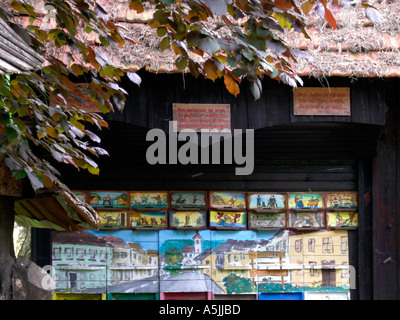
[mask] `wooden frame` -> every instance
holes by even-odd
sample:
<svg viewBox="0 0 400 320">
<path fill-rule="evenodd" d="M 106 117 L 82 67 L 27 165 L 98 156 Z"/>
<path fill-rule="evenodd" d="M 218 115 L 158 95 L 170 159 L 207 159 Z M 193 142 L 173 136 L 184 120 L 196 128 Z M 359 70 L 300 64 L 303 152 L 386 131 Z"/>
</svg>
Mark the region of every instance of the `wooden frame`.
<svg viewBox="0 0 400 320">
<path fill-rule="evenodd" d="M 327 192 L 325 195 L 325 201 L 327 210 L 334 211 L 357 211 L 358 207 L 358 205 L 357 192 Z"/>
<path fill-rule="evenodd" d="M 287 229 L 306 230 L 317 230 L 325 228 L 325 219 L 324 212 L 320 210 L 321 211 L 298 212 L 287 212 Z"/>
<path fill-rule="evenodd" d="M 131 210 L 129 213 L 129 228 L 140 230 L 162 230 L 168 228 L 168 216 L 167 211 L 145 211 Z"/>
<path fill-rule="evenodd" d="M 209 191 L 209 204 L 210 210 L 212 209 L 224 211 L 242 211 L 247 209 L 246 196 L 246 192 L 228 191 Z"/>
<path fill-rule="evenodd" d="M 208 206 L 208 199 L 206 191 L 169 191 L 169 208 L 179 211 L 187 210 L 191 211 L 195 211 L 200 210 L 198 211 L 206 210 Z"/>
<path fill-rule="evenodd" d="M 151 211 L 168 210 L 168 191 L 130 191 L 129 194 L 130 208 L 135 210 L 142 211 Z"/>
<path fill-rule="evenodd" d="M 248 212 L 248 228 L 251 230 L 281 230 L 286 228 L 287 222 L 286 212 Z"/>
<path fill-rule="evenodd" d="M 199 230 L 207 228 L 207 215 L 206 211 L 169 211 L 169 228 L 174 229 L 194 229 Z"/>
<path fill-rule="evenodd" d="M 247 193 L 247 203 L 248 209 L 255 212 L 266 213 L 272 213 L 285 212 L 287 208 L 287 197 L 286 193 L 268 192 L 261 192 L 257 193 L 255 192 Z"/>
<path fill-rule="evenodd" d="M 99 229 L 108 230 L 122 229 L 126 229 L 128 226 L 129 215 L 127 210 L 110 211 L 102 210 L 97 210 L 98 217 L 100 222 Z"/>
<path fill-rule="evenodd" d="M 97 210 L 127 210 L 129 207 L 129 199 L 128 192 L 124 191 L 110 191 L 104 190 L 106 191 L 89 191 L 89 195 L 88 202 L 91 206 Z"/>
<path fill-rule="evenodd" d="M 209 229 L 217 229 L 238 230 L 247 230 L 247 211 L 228 211 L 210 210 L 209 217 Z"/>
<path fill-rule="evenodd" d="M 350 211 L 337 211 L 329 212 L 329 210 L 326 214 L 326 227 L 327 229 L 348 230 L 353 230 L 358 228 L 358 212 Z"/>
<path fill-rule="evenodd" d="M 287 208 L 294 212 L 311 212 L 320 211 L 325 208 L 324 201 L 324 192 L 288 192 L 287 195 Z"/>
</svg>

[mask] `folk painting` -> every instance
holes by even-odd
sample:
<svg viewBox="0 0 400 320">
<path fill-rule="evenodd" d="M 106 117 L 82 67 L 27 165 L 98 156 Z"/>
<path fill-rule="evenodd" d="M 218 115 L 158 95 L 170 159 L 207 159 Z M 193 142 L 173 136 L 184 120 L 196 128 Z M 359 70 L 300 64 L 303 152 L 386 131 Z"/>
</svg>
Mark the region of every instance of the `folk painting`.
<svg viewBox="0 0 400 320">
<path fill-rule="evenodd" d="M 126 192 L 112 192 L 102 191 L 100 192 L 90 192 L 90 205 L 95 208 L 102 209 L 113 209 L 128 208 L 128 196 Z"/>
<path fill-rule="evenodd" d="M 100 210 L 96 213 L 98 213 L 100 223 L 99 227 L 102 228 L 108 229 L 108 228 L 112 229 L 123 228 L 127 227 L 127 224 L 128 216 L 127 212 L 117 211 L 100 211 Z"/>
<path fill-rule="evenodd" d="M 203 209 L 205 208 L 207 203 L 206 200 L 206 192 L 171 192 L 170 195 L 170 206 L 171 208 L 180 209 L 190 208 L 191 209 Z"/>
<path fill-rule="evenodd" d="M 130 202 L 131 208 L 136 209 L 166 209 L 168 206 L 168 192 L 157 192 L 151 191 L 149 192 L 134 192 L 130 193 Z"/>
<path fill-rule="evenodd" d="M 220 210 L 229 210 L 227 209 L 241 210 L 246 209 L 246 200 L 245 193 L 235 192 L 210 192 L 210 207 Z"/>
<path fill-rule="evenodd" d="M 261 211 L 265 210 L 269 211 L 278 210 L 284 210 L 286 207 L 286 195 L 282 194 L 258 193 L 248 194 L 249 209 L 257 211 Z"/>
<path fill-rule="evenodd" d="M 358 213 L 356 212 L 327 212 L 327 226 L 328 228 L 349 229 L 353 229 L 358 227 Z"/>
<path fill-rule="evenodd" d="M 345 192 L 341 193 L 328 193 L 326 196 L 327 209 L 342 210 L 356 210 L 358 205 L 357 202 L 357 193 L 355 192 Z"/>
<path fill-rule="evenodd" d="M 218 211 L 217 211 L 210 211 L 210 228 L 216 228 L 239 229 L 245 229 L 247 226 L 247 213 L 245 212 Z"/>
<path fill-rule="evenodd" d="M 181 228 L 186 229 L 191 228 L 198 229 L 207 228 L 206 219 L 206 212 L 196 211 L 177 211 L 175 212 L 169 212 L 169 226 L 172 228 Z"/>
<path fill-rule="evenodd" d="M 260 230 L 267 229 L 282 229 L 286 227 L 286 213 L 257 213 L 249 212 L 249 228 L 252 229 Z"/>
<path fill-rule="evenodd" d="M 316 229 L 323 228 L 325 224 L 324 221 L 324 216 L 323 212 L 290 212 L 288 215 L 288 227 L 290 228 L 303 229 Z"/>
<path fill-rule="evenodd" d="M 167 226 L 167 212 L 146 212 L 130 211 L 130 225 L 132 228 L 139 229 L 143 228 L 144 229 L 165 229 Z"/>
<path fill-rule="evenodd" d="M 288 205 L 290 209 L 303 210 L 310 210 L 323 208 L 323 195 L 320 193 L 290 193 L 289 196 Z"/>
</svg>

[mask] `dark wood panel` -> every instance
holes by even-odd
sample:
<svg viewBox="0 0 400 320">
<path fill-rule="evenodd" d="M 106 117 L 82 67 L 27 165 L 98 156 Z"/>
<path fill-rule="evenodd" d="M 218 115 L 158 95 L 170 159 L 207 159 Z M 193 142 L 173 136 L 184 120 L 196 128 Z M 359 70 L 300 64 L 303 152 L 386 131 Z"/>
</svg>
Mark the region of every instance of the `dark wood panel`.
<svg viewBox="0 0 400 320">
<path fill-rule="evenodd" d="M 139 74 L 142 78 L 141 87 L 137 86 L 126 79 L 123 80 L 122 85 L 128 93 L 126 107 L 123 113 L 117 111 L 106 116 L 107 120 L 115 120 L 150 128 L 157 128 L 168 129 L 168 121 L 172 120 L 172 103 L 227 103 L 231 105 L 231 119 L 232 129 L 242 129 L 251 128 L 255 129 L 293 123 L 317 123 L 321 122 L 336 123 L 358 123 L 384 125 L 383 85 L 381 81 L 372 81 L 360 79 L 356 82 L 352 82 L 348 79 L 342 78 L 329 78 L 329 86 L 334 87 L 350 87 L 352 115 L 348 117 L 330 116 L 326 117 L 318 116 L 293 116 L 292 88 L 267 78 L 263 79 L 263 92 L 260 98 L 256 102 L 250 91 L 248 81 L 244 80 L 240 86 L 241 92 L 236 98 L 228 93 L 222 80 L 213 81 L 200 77 L 196 79 L 189 74 L 151 74 L 140 70 Z M 320 83 L 312 79 L 304 79 L 304 86 L 314 87 L 321 87 Z"/>
</svg>

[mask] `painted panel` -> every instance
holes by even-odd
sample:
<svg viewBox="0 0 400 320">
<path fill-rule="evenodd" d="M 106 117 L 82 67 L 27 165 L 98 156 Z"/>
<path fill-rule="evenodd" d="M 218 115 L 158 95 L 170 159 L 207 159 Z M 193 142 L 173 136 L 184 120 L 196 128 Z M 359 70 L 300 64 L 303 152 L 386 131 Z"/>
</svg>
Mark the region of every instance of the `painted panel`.
<svg viewBox="0 0 400 320">
<path fill-rule="evenodd" d="M 149 192 L 130 192 L 130 202 L 131 208 L 136 209 L 166 209 L 168 205 L 168 192 L 155 192 L 151 191 Z"/>
<path fill-rule="evenodd" d="M 286 208 L 286 194 L 268 193 L 252 193 L 247 196 L 249 207 L 251 209 L 257 211 L 285 210 Z"/>
<path fill-rule="evenodd" d="M 131 228 L 138 229 L 163 229 L 167 228 L 167 212 L 146 212 L 130 211 L 129 224 Z"/>
<path fill-rule="evenodd" d="M 206 192 L 170 192 L 170 207 L 176 209 L 192 209 L 190 210 L 198 209 L 198 210 L 206 208 L 207 204 L 207 196 Z"/>
<path fill-rule="evenodd" d="M 267 230 L 263 231 L 247 230 L 190 230 L 113 230 L 62 232 L 53 235 L 53 264 L 56 269 L 57 293 L 125 293 L 130 294 L 207 292 L 219 295 L 274 293 L 318 292 L 323 293 L 349 293 L 350 273 L 347 230 L 328 230 L 324 229 L 306 233 L 294 230 Z"/>
<path fill-rule="evenodd" d="M 99 227 L 101 228 L 108 229 L 114 229 L 123 228 L 127 227 L 128 219 L 128 213 L 125 211 L 100 211 L 100 210 L 96 213 L 98 213 L 100 223 Z"/>
<path fill-rule="evenodd" d="M 355 210 L 356 210 L 358 205 L 357 198 L 357 193 L 355 192 L 344 192 L 342 193 L 327 193 L 326 196 L 326 201 L 327 209 L 342 210 L 350 209 Z"/>
<path fill-rule="evenodd" d="M 249 212 L 249 228 L 252 229 L 262 230 L 265 229 L 282 229 L 286 227 L 286 213 L 255 213 Z"/>
<path fill-rule="evenodd" d="M 288 227 L 291 228 L 308 229 L 319 228 L 323 228 L 325 224 L 324 221 L 324 213 L 322 212 L 297 212 L 295 213 L 291 212 L 289 213 L 288 214 Z"/>
<path fill-rule="evenodd" d="M 344 229 L 342 228 L 354 229 L 358 227 L 358 213 L 356 212 L 327 212 L 327 227 L 329 228 L 333 228 Z"/>
<path fill-rule="evenodd" d="M 107 209 L 116 208 L 114 209 L 123 208 L 128 208 L 128 196 L 126 192 L 111 192 L 95 191 L 90 193 L 90 198 L 89 202 L 92 207 L 102 209 Z"/>
<path fill-rule="evenodd" d="M 246 208 L 246 198 L 245 193 L 237 192 L 210 192 L 209 198 L 210 202 L 210 207 L 221 210 L 225 210 L 229 209 L 236 210 L 242 210 Z"/>
<path fill-rule="evenodd" d="M 87 202 L 87 194 L 89 194 L 85 191 L 73 191 L 73 193 L 79 200 L 83 202 Z"/>
<path fill-rule="evenodd" d="M 178 211 L 174 212 L 169 212 L 169 227 L 178 229 L 180 228 L 187 229 L 191 228 L 192 229 L 202 229 L 207 227 L 206 220 L 206 212 L 196 211 Z"/>
<path fill-rule="evenodd" d="M 323 208 L 323 197 L 321 193 L 292 193 L 288 195 L 288 206 L 290 209 L 303 210 L 318 209 Z"/>
<path fill-rule="evenodd" d="M 231 229 L 245 229 L 247 226 L 247 213 L 245 212 L 218 211 L 210 211 L 210 228 Z"/>
</svg>

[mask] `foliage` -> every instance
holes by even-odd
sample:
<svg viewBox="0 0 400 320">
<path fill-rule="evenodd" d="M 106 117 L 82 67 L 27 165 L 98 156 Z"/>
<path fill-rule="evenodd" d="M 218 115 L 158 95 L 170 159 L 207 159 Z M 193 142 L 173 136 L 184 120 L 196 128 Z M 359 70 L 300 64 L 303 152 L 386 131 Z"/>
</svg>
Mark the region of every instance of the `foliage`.
<svg viewBox="0 0 400 320">
<path fill-rule="evenodd" d="M 182 262 L 183 258 L 183 254 L 181 252 L 178 248 L 171 248 L 167 250 L 165 254 L 165 260 L 167 265 L 177 265 Z"/>
<path fill-rule="evenodd" d="M 233 273 L 223 279 L 224 284 L 226 288 L 226 290 L 228 294 L 237 293 L 246 293 L 253 292 L 253 287 L 251 281 L 248 279 Z"/>
<path fill-rule="evenodd" d="M 114 22 L 110 20 L 104 8 L 94 0 L 47 0 L 45 8 L 54 18 L 54 25 L 48 28 L 38 27 L 35 21 L 41 18 L 32 6 L 23 0 L 10 0 L 10 9 L 0 11 L 0 18 L 7 22 L 31 47 L 45 58 L 46 62 L 40 71 L 14 75 L 8 85 L 5 78 L 0 78 L 0 152 L 7 154 L 6 163 L 16 179 L 28 177 L 33 188 L 51 187 L 57 171 L 43 156 L 37 157 L 32 148 L 44 148 L 56 160 L 88 171 L 93 174 L 99 174 L 99 168 L 92 158 L 108 154 L 105 150 L 96 145 L 101 139 L 88 128 L 88 124 L 101 129 L 109 127 L 99 113 L 84 111 L 85 107 L 94 105 L 103 113 L 123 108 L 126 93 L 118 84 L 125 73 L 110 62 L 105 54 L 97 51 L 84 40 L 86 35 L 95 33 L 103 46 L 122 46 L 127 42 L 134 44 Z M 292 49 L 282 38 L 282 32 L 286 29 L 308 36 L 304 19 L 313 9 L 335 29 L 337 23 L 328 7 L 336 6 L 349 0 L 306 0 L 301 5 L 295 0 L 130 0 L 128 7 L 142 13 L 145 6 L 155 7 L 155 13 L 148 26 L 156 29 L 161 40 L 159 49 L 171 48 L 178 57 L 175 62 L 179 70 L 189 69 L 195 77 L 202 75 L 211 80 L 222 78 L 228 91 L 235 96 L 239 95 L 241 81 L 246 76 L 250 81 L 250 87 L 255 99 L 259 98 L 262 92 L 261 78 L 265 75 L 294 87 L 302 83 L 292 67 L 294 60 L 301 58 L 314 63 L 309 54 Z M 31 23 L 26 29 L 18 24 L 14 18 L 19 15 L 28 16 Z M 58 60 L 51 54 L 52 50 L 62 50 L 70 63 Z M 141 80 L 137 74 L 128 71 L 127 77 L 139 86 Z M 380 17 L 372 6 L 364 4 L 373 20 Z M 193 54 L 203 56 L 204 63 L 200 64 L 192 58 Z"/>
</svg>

